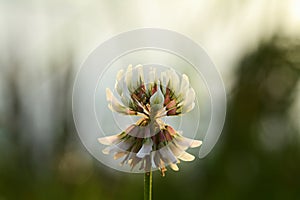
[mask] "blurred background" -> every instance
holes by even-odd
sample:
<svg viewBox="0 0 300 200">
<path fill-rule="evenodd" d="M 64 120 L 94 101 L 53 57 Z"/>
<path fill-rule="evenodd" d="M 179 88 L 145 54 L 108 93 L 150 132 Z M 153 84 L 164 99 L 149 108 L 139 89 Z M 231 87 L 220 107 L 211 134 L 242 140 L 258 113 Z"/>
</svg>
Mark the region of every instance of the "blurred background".
<svg viewBox="0 0 300 200">
<path fill-rule="evenodd" d="M 136 28 L 149 27 L 170 29 L 186 35 L 204 47 L 218 68 L 223 78 L 227 92 L 228 102 L 228 110 L 224 130 L 219 141 L 212 152 L 204 159 L 180 164 L 180 172 L 168 171 L 166 177 L 161 177 L 159 172 L 154 173 L 153 199 L 300 199 L 300 38 L 300 0 L 294 0 L 257 0 L 199 1 L 195 0 L 179 1 L 116 1 L 66 0 L 62 1 L 30 0 L 0 0 L 0 196 L 0 200 L 80 199 L 92 200 L 135 199 L 143 199 L 143 175 L 124 173 L 107 168 L 92 157 L 81 143 L 74 127 L 71 105 L 72 87 L 76 73 L 83 61 L 96 46 L 116 34 Z"/>
</svg>

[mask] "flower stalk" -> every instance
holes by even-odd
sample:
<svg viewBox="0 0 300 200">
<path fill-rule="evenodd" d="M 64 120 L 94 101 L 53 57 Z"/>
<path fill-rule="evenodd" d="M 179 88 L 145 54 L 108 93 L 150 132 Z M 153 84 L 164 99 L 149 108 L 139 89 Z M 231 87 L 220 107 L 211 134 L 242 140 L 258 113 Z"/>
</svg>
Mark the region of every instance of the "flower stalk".
<svg viewBox="0 0 300 200">
<path fill-rule="evenodd" d="M 144 200 L 152 200 L 152 171 L 150 171 L 145 173 L 144 174 Z"/>
</svg>

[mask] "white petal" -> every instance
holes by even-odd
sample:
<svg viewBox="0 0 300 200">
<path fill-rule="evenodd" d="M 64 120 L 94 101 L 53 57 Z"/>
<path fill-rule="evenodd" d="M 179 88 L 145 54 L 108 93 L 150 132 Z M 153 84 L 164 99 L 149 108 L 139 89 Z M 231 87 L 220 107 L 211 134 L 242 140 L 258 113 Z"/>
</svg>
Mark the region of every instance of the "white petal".
<svg viewBox="0 0 300 200">
<path fill-rule="evenodd" d="M 177 159 L 167 146 L 164 147 L 158 150 L 161 156 L 162 160 L 166 163 L 177 163 Z"/>
<path fill-rule="evenodd" d="M 166 73 L 168 72 L 161 72 L 161 80 L 160 78 L 161 82 L 160 84 L 162 87 L 162 91 L 165 95 L 166 92 L 166 89 L 169 85 L 170 78 L 168 74 Z"/>
<path fill-rule="evenodd" d="M 194 156 L 184 151 L 183 151 L 181 155 L 177 157 L 183 161 L 192 161 L 196 158 Z"/>
<path fill-rule="evenodd" d="M 151 137 L 151 133 L 149 125 L 144 127 L 145 128 L 144 133 L 144 138 L 148 138 Z"/>
<path fill-rule="evenodd" d="M 155 161 L 155 156 L 156 152 L 154 150 L 153 153 L 152 151 L 150 155 L 151 159 L 152 168 L 156 168 L 159 166 L 156 166 Z"/>
<path fill-rule="evenodd" d="M 171 163 L 170 165 L 171 169 L 175 171 L 179 171 L 179 169 L 177 165 L 178 164 L 175 164 Z"/>
<path fill-rule="evenodd" d="M 195 105 L 195 104 L 196 103 L 192 102 L 193 103 L 188 106 L 183 106 L 181 114 L 182 113 L 186 113 L 192 110 L 193 110 L 193 109 Z"/>
<path fill-rule="evenodd" d="M 131 97 L 130 92 L 129 92 L 127 87 L 123 87 L 123 92 L 121 96 L 121 100 L 124 105 L 128 107 L 130 107 L 131 104 L 132 106 L 133 101 Z"/>
<path fill-rule="evenodd" d="M 142 159 L 135 156 L 134 156 L 131 161 L 130 166 L 131 164 L 131 170 L 133 170 L 133 169 Z"/>
<path fill-rule="evenodd" d="M 116 160 L 128 154 L 128 152 L 117 152 L 116 154 L 115 152 L 114 159 Z"/>
<path fill-rule="evenodd" d="M 157 91 L 150 97 L 150 101 L 151 109 L 154 105 L 158 105 L 162 107 L 163 107 L 164 100 L 164 96 L 161 91 L 159 86 L 158 88 L 157 86 Z"/>
<path fill-rule="evenodd" d="M 152 68 L 152 66 L 149 71 L 148 80 L 149 78 L 148 82 L 151 83 L 156 83 L 157 79 L 156 70 L 156 68 Z"/>
<path fill-rule="evenodd" d="M 140 126 L 136 126 L 138 127 L 138 130 L 135 136 L 135 137 L 140 138 L 145 138 L 144 135 L 144 127 Z"/>
<path fill-rule="evenodd" d="M 161 160 L 159 152 L 156 151 L 152 153 L 156 153 L 154 155 L 154 159 L 153 160 L 154 164 L 152 165 L 154 165 L 158 168 L 162 167 L 161 166 Z"/>
<path fill-rule="evenodd" d="M 126 140 L 121 142 L 116 145 L 119 149 L 124 151 L 128 151 L 128 150 L 133 144 L 132 140 Z"/>
<path fill-rule="evenodd" d="M 105 154 L 107 154 L 117 152 L 127 152 L 127 151 L 133 144 L 131 140 L 124 140 L 117 144 L 113 144 L 105 148 L 102 152 Z"/>
<path fill-rule="evenodd" d="M 151 135 L 150 127 L 149 125 L 145 126 L 136 126 L 136 129 L 135 129 L 128 133 L 128 134 L 138 138 L 147 138 L 151 137 L 150 133 Z"/>
<path fill-rule="evenodd" d="M 202 142 L 203 141 L 197 140 L 193 140 L 192 145 L 191 143 L 190 148 L 195 148 L 201 146 Z"/>
<path fill-rule="evenodd" d="M 108 154 L 109 154 L 111 150 L 111 146 L 107 147 L 106 148 L 102 150 L 102 153 L 107 155 Z"/>
<path fill-rule="evenodd" d="M 138 71 L 138 75 L 139 81 L 140 81 L 144 82 L 144 78 L 143 67 L 142 65 L 137 65 L 136 67 Z"/>
<path fill-rule="evenodd" d="M 122 93 L 123 89 L 123 85 L 124 71 L 122 68 L 121 70 L 119 70 L 117 74 L 115 88 L 120 96 L 121 96 L 123 92 Z"/>
<path fill-rule="evenodd" d="M 202 141 L 190 139 L 185 137 L 176 137 L 174 140 L 177 146 L 179 146 L 181 149 L 186 150 L 188 148 L 192 148 L 200 146 L 202 143 Z"/>
<path fill-rule="evenodd" d="M 188 90 L 189 86 L 189 79 L 187 75 L 183 74 L 182 76 L 180 88 L 180 94 L 186 94 L 184 93 Z"/>
<path fill-rule="evenodd" d="M 175 94 L 178 95 L 179 91 L 179 86 L 180 80 L 176 72 L 172 69 L 169 71 L 170 81 L 170 86 Z"/>
<path fill-rule="evenodd" d="M 180 156 L 184 150 L 183 150 L 172 143 L 168 143 L 168 145 L 170 149 L 174 155 L 176 157 Z"/>
<path fill-rule="evenodd" d="M 117 152 L 125 152 L 132 146 L 132 142 L 128 140 L 124 141 L 122 141 L 117 144 L 113 144 L 109 146 L 102 150 L 104 151 L 101 151 L 105 154 L 107 154 Z"/>
<path fill-rule="evenodd" d="M 123 93 L 121 96 L 121 100 L 124 105 L 128 107 L 129 107 L 131 103 L 131 99 L 127 98 Z"/>
<path fill-rule="evenodd" d="M 148 139 L 142 146 L 142 147 L 136 155 L 137 157 L 142 158 L 146 156 L 146 155 L 150 155 L 150 153 L 152 150 L 152 146 L 153 144 L 152 139 Z"/>
<path fill-rule="evenodd" d="M 195 92 L 193 88 L 189 88 L 187 91 L 186 95 L 185 96 L 185 104 L 189 105 L 190 104 L 193 102 L 194 102 L 195 98 Z"/>
<path fill-rule="evenodd" d="M 195 92 L 193 88 L 188 88 L 190 89 L 186 92 L 183 102 L 178 105 L 181 106 L 182 104 L 182 111 L 180 112 L 184 113 L 188 112 L 194 108 L 195 102 L 194 104 L 195 98 Z"/>
<path fill-rule="evenodd" d="M 137 137 L 139 130 L 140 127 L 135 125 L 132 125 L 126 129 L 126 133 L 129 135 L 134 136 L 132 137 Z"/>
<path fill-rule="evenodd" d="M 138 65 L 134 67 L 132 71 L 131 84 L 132 82 L 132 91 L 130 92 L 133 92 L 139 87 L 141 83 L 140 81 L 139 68 L 141 65 Z"/>
<path fill-rule="evenodd" d="M 111 144 L 115 143 L 119 141 L 119 136 L 117 135 L 112 135 L 114 136 L 110 136 L 99 138 L 98 137 L 98 141 L 102 144 L 107 145 L 113 145 Z"/>
<path fill-rule="evenodd" d="M 129 65 L 126 72 L 125 77 L 125 82 L 128 89 L 131 93 L 134 92 L 133 86 L 132 83 L 132 65 Z"/>
<path fill-rule="evenodd" d="M 124 158 L 120 164 L 121 164 L 121 166 L 128 162 L 131 158 L 133 153 L 134 152 L 129 152 L 125 158 Z"/>
<path fill-rule="evenodd" d="M 124 114 L 129 114 L 130 109 L 121 104 L 120 103 L 113 94 L 109 88 L 106 88 L 106 94 L 107 100 L 109 103 L 109 105 L 108 105 L 111 110 L 117 112 Z"/>
</svg>

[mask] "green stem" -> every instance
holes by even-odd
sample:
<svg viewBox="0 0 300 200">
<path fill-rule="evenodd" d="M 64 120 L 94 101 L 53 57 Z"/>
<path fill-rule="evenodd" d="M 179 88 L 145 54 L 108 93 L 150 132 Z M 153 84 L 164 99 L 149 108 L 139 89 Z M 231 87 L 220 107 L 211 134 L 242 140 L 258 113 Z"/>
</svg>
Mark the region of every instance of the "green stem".
<svg viewBox="0 0 300 200">
<path fill-rule="evenodd" d="M 152 200 L 152 171 L 148 171 L 150 172 L 146 172 L 144 175 L 144 200 Z"/>
</svg>

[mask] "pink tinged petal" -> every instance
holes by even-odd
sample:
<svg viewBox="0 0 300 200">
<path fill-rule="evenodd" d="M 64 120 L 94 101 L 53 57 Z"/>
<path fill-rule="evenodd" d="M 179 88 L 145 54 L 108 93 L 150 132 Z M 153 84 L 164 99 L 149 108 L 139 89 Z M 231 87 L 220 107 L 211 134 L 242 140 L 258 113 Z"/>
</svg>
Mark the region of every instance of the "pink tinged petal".
<svg viewBox="0 0 300 200">
<path fill-rule="evenodd" d="M 176 115 L 177 113 L 176 112 L 177 108 L 176 105 L 176 101 L 174 98 L 173 100 L 169 102 L 169 103 L 166 107 L 168 111 L 167 114 L 167 115 L 171 116 L 169 115 Z"/>
<path fill-rule="evenodd" d="M 162 130 L 158 133 L 159 141 L 160 142 L 166 142 L 167 140 L 164 134 L 163 135 L 163 130 Z"/>
<path fill-rule="evenodd" d="M 151 91 L 151 95 L 153 95 L 157 90 L 157 84 L 155 83 Z"/>
<path fill-rule="evenodd" d="M 180 156 L 177 157 L 183 161 L 192 161 L 196 158 L 194 156 L 184 151 L 183 151 Z"/>
<path fill-rule="evenodd" d="M 177 165 L 178 164 L 175 164 L 171 163 L 170 166 L 173 171 L 179 171 L 179 169 Z"/>
<path fill-rule="evenodd" d="M 171 126 L 167 126 L 167 130 L 172 136 L 176 135 L 176 133 L 175 128 L 174 130 Z"/>
<path fill-rule="evenodd" d="M 168 131 L 166 130 L 164 130 L 164 134 L 167 141 L 172 141 L 172 137 Z"/>
<path fill-rule="evenodd" d="M 168 105 L 169 104 L 171 100 L 170 95 L 170 90 L 171 89 L 167 88 L 165 94 L 165 98 L 164 105 Z"/>
<path fill-rule="evenodd" d="M 111 145 L 118 142 L 119 140 L 120 142 L 120 139 L 118 135 L 112 135 L 114 136 L 110 136 L 99 138 L 98 137 L 98 142 L 100 142 L 102 144 L 107 145 Z"/>
<path fill-rule="evenodd" d="M 147 139 L 146 141 L 142 146 L 142 147 L 136 155 L 136 156 L 140 158 L 144 158 L 146 155 L 150 155 L 150 153 L 152 150 L 152 148 L 153 144 L 152 139 Z"/>
</svg>

